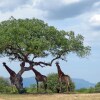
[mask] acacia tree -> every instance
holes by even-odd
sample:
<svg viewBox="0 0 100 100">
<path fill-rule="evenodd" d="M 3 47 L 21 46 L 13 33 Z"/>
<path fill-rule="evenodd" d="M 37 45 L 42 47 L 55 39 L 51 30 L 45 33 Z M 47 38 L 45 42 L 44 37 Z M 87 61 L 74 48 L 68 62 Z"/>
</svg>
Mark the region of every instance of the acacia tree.
<svg viewBox="0 0 100 100">
<path fill-rule="evenodd" d="M 67 55 L 71 52 L 76 53 L 78 56 L 83 57 L 87 56 L 90 52 L 90 47 L 88 46 L 84 46 L 83 41 L 84 43 L 84 37 L 81 35 L 80 34 L 76 35 L 72 31 L 68 32 L 64 31 L 65 30 L 60 31 L 56 29 L 56 28 L 52 26 L 48 26 L 48 24 L 43 22 L 42 20 L 34 19 L 36 18 L 30 19 L 16 19 L 12 17 L 9 20 L 3 21 L 0 23 L 0 54 L 3 56 L 7 56 L 12 60 L 18 60 L 22 62 L 20 66 L 21 66 L 21 70 L 17 73 L 17 76 L 21 76 L 25 70 L 26 71 L 31 70 L 32 67 L 35 66 L 51 66 L 54 61 L 58 59 L 66 60 L 66 55 Z M 39 61 L 35 60 L 38 58 L 45 58 L 51 56 L 52 56 L 52 59 L 49 61 L 50 62 L 41 60 Z M 25 63 L 29 63 L 29 67 L 25 67 Z"/>
</svg>

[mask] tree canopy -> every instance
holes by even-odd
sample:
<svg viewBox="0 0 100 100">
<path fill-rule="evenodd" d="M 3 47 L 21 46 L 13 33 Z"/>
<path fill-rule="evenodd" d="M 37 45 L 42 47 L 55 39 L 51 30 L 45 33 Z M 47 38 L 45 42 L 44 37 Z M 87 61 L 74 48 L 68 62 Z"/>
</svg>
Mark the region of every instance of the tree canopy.
<svg viewBox="0 0 100 100">
<path fill-rule="evenodd" d="M 11 60 L 15 60 L 24 61 L 30 63 L 30 62 L 34 65 L 38 65 L 42 66 L 47 65 L 51 66 L 53 61 L 57 59 L 67 60 L 65 59 L 66 55 L 67 55 L 71 52 L 75 53 L 79 56 L 82 57 L 87 56 L 90 52 L 90 47 L 88 46 L 84 46 L 84 38 L 81 34 L 75 35 L 73 31 L 67 32 L 63 30 L 58 30 L 54 27 L 53 26 L 49 26 L 48 24 L 41 20 L 33 18 L 34 19 L 16 19 L 12 17 L 8 20 L 0 22 L 0 54 L 4 56 L 8 56 Z M 36 62 L 35 59 L 40 58 L 44 58 L 49 56 L 50 54 L 52 57 L 51 61 L 49 62 L 44 62 L 42 61 Z"/>
</svg>

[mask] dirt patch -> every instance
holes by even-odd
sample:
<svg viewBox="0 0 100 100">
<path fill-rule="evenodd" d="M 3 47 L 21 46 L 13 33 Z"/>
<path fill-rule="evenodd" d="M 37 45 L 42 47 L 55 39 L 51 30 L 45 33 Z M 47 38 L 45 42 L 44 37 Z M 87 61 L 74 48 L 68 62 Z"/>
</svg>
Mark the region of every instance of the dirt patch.
<svg viewBox="0 0 100 100">
<path fill-rule="evenodd" d="M 4 100 L 5 99 L 1 99 L 0 97 L 0 100 Z"/>
</svg>

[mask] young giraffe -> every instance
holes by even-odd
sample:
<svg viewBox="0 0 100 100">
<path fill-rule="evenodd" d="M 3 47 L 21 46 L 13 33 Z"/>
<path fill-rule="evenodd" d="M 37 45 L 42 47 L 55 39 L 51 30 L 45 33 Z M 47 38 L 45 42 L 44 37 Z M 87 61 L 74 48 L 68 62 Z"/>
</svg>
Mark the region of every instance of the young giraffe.
<svg viewBox="0 0 100 100">
<path fill-rule="evenodd" d="M 19 93 L 20 91 L 18 88 L 19 86 L 20 88 L 23 87 L 22 79 L 23 81 L 22 77 L 20 77 L 12 70 L 7 66 L 5 62 L 3 62 L 3 65 L 6 69 L 10 75 L 10 77 L 11 85 L 15 85 L 18 90 Z M 21 84 L 16 84 L 19 83 Z"/>
<path fill-rule="evenodd" d="M 35 74 L 36 77 L 35 77 L 37 84 L 37 93 L 38 91 L 38 82 L 43 82 L 45 91 L 46 93 L 47 85 L 47 77 L 44 75 L 43 75 L 36 70 L 37 69 L 32 68 L 32 70 Z"/>
<path fill-rule="evenodd" d="M 60 93 L 61 91 L 61 85 L 62 83 L 66 83 L 67 88 L 67 92 L 70 91 L 70 84 L 71 80 L 70 76 L 64 74 L 61 69 L 58 62 L 56 62 L 56 64 L 58 72 L 58 78 L 60 85 Z"/>
</svg>

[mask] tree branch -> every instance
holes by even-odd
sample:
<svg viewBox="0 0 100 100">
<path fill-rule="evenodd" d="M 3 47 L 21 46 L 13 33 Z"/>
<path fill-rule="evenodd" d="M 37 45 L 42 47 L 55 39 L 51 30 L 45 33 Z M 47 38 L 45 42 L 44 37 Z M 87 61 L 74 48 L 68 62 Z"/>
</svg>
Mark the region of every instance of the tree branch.
<svg viewBox="0 0 100 100">
<path fill-rule="evenodd" d="M 31 63 L 29 67 L 25 67 L 25 62 L 23 62 L 19 65 L 21 66 L 21 70 L 17 73 L 20 75 L 21 75 L 25 72 L 23 71 L 28 71 L 32 69 L 33 67 L 33 65 Z"/>
</svg>

